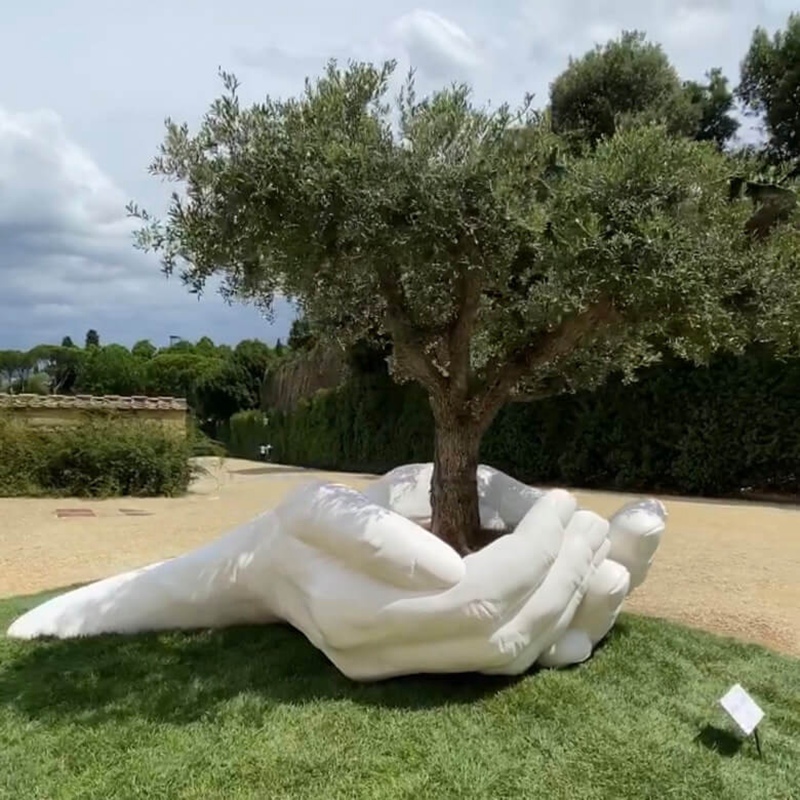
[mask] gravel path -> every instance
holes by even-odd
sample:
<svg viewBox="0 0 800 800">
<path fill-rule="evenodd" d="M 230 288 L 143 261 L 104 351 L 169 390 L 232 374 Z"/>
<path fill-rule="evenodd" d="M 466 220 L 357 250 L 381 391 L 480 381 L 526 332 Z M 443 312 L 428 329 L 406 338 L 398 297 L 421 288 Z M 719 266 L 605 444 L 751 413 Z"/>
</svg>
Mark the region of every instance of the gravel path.
<svg viewBox="0 0 800 800">
<path fill-rule="evenodd" d="M 204 461 L 209 472 L 194 485 L 191 495 L 178 499 L 118 499 L 105 501 L 0 499 L 0 597 L 27 594 L 85 582 L 176 555 L 204 543 L 278 502 L 288 489 L 310 477 L 334 478 L 357 488 L 369 480 L 368 476 L 310 473 L 296 468 L 273 466 L 257 469 L 253 463 L 229 459 L 222 465 L 211 459 Z M 800 509 L 763 504 L 711 502 L 666 498 L 670 516 L 666 534 L 647 581 L 627 602 L 626 610 L 670 619 L 692 626 L 754 642 L 800 657 Z M 622 495 L 578 491 L 582 505 L 608 516 L 630 498 Z M 94 517 L 57 518 L 57 509 L 92 509 Z M 125 515 L 121 509 L 138 511 L 142 516 Z"/>
</svg>

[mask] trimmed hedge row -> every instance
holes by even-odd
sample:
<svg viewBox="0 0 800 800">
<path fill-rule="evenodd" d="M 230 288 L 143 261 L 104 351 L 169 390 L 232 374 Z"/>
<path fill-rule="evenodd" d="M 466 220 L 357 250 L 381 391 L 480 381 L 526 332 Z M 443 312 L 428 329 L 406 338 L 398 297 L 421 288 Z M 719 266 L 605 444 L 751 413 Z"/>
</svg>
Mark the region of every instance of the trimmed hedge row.
<svg viewBox="0 0 800 800">
<path fill-rule="evenodd" d="M 532 483 L 639 491 L 655 491 L 724 496 L 749 488 L 761 491 L 798 492 L 800 488 L 800 359 L 782 361 L 754 351 L 740 357 L 717 357 L 707 368 L 676 361 L 644 371 L 636 383 L 627 385 L 614 378 L 598 391 L 558 397 L 529 404 L 511 404 L 502 411 L 483 440 L 482 460 Z M 254 457 L 261 442 L 272 442 L 275 461 L 328 469 L 381 472 L 405 462 L 432 459 L 433 424 L 427 401 L 417 386 L 397 386 L 385 375 L 357 377 L 337 389 L 318 393 L 290 414 L 270 413 L 266 427 L 261 412 L 248 412 L 232 417 L 227 439 L 232 454 Z"/>
<path fill-rule="evenodd" d="M 193 474 L 190 458 L 194 442 L 192 438 L 154 423 L 110 417 L 90 418 L 79 424 L 54 428 L 40 428 L 0 415 L 0 496 L 66 496 L 89 497 L 128 496 L 173 496 L 185 493 Z"/>
</svg>

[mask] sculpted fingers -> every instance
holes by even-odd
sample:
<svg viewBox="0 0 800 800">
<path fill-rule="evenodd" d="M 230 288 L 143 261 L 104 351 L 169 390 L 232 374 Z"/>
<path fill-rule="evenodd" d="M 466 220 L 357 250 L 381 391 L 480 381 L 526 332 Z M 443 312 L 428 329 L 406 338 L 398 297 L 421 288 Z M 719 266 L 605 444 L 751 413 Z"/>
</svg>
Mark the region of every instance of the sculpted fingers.
<svg viewBox="0 0 800 800">
<path fill-rule="evenodd" d="M 586 593 L 570 626 L 586 631 L 594 646 L 606 635 L 613 625 L 628 593 L 630 584 L 630 576 L 626 568 L 612 560 L 605 560 L 594 572 Z"/>
<path fill-rule="evenodd" d="M 568 628 L 582 600 L 595 571 L 597 554 L 604 546 L 608 523 L 593 512 L 579 510 L 571 518 L 560 550 L 545 579 L 507 623 L 495 633 L 493 640 L 512 656 L 505 667 L 495 671 L 507 674 L 516 674 L 529 668 Z"/>
<path fill-rule="evenodd" d="M 555 562 L 563 544 L 566 526 L 574 512 L 577 503 L 568 493 L 554 490 L 538 501 L 523 518 L 513 532 L 496 540 L 480 551 L 465 557 L 466 574 L 461 585 L 463 589 L 475 598 L 490 599 L 502 606 L 513 606 L 522 601 L 539 587 Z"/>
<path fill-rule="evenodd" d="M 407 639 L 423 640 L 454 636 L 469 637 L 475 635 L 490 636 L 518 611 L 546 580 L 564 545 L 566 523 L 570 521 L 576 502 L 567 492 L 553 491 L 543 498 L 529 511 L 512 534 L 500 537 L 482 550 L 464 558 L 465 575 L 457 585 L 445 591 L 401 598 L 383 607 L 377 619 L 380 625 L 395 631 L 404 631 Z"/>
<path fill-rule="evenodd" d="M 630 589 L 634 589 L 644 582 L 665 529 L 668 514 L 664 505 L 658 499 L 638 500 L 628 504 L 615 513 L 610 520 L 609 538 L 611 542 L 610 558 L 626 567 L 631 576 Z"/>
<path fill-rule="evenodd" d="M 465 568 L 462 560 L 455 551 L 442 541 L 412 521 L 372 502 L 361 493 L 342 485 L 317 483 L 302 486 L 286 499 L 276 511 L 285 532 L 308 545 L 337 558 L 355 572 L 361 572 L 390 585 L 410 590 L 427 591 L 446 589 L 457 584 L 464 575 Z"/>
<path fill-rule="evenodd" d="M 582 662 L 589 657 L 595 645 L 603 639 L 612 627 L 628 593 L 630 577 L 626 569 L 616 562 L 607 559 L 598 566 L 589 582 L 586 592 L 567 630 L 551 647 L 544 651 L 538 660 L 543 667 L 560 667 Z"/>
</svg>

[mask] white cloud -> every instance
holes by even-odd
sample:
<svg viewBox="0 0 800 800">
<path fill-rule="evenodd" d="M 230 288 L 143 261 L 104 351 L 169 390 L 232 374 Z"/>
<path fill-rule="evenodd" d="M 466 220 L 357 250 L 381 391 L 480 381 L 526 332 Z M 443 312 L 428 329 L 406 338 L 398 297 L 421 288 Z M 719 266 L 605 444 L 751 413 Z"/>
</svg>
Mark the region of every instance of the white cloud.
<svg viewBox="0 0 800 800">
<path fill-rule="evenodd" d="M 204 323 L 216 324 L 231 311 L 213 296 L 202 303 L 200 315 L 197 303 L 176 280 L 167 282 L 154 259 L 132 249 L 132 233 L 136 224 L 125 213 L 125 195 L 82 148 L 69 138 L 62 120 L 53 111 L 13 112 L 0 108 L 0 316 L 5 339 L 17 337 L 32 345 L 32 336 L 20 337 L 20 331 L 37 332 L 36 341 L 58 339 L 68 333 L 78 338 L 89 326 L 105 332 L 106 338 L 134 339 L 145 335 L 163 339 L 176 327 L 192 328 L 192 335 L 202 336 Z M 259 318 L 251 310 L 239 314 L 251 323 Z"/>
<path fill-rule="evenodd" d="M 67 138 L 61 119 L 54 112 L 46 110 L 15 114 L 0 108 L 0 178 L 6 190 L 0 197 L 0 219 L 7 225 L 18 223 L 63 226 L 75 233 L 100 232 L 114 234 L 113 226 L 119 222 L 116 210 L 123 201 L 122 196 L 86 153 Z"/>
<path fill-rule="evenodd" d="M 426 73 L 427 77 L 443 81 L 447 81 L 458 75 L 467 75 L 482 65 L 484 59 L 475 41 L 459 26 L 445 17 L 431 11 L 417 9 L 396 19 L 390 32 L 405 49 L 412 64 Z"/>
<path fill-rule="evenodd" d="M 13 259 L 6 255 L 0 263 L 0 273 L 4 286 L 32 300 L 46 296 L 67 296 L 74 280 L 85 292 L 98 287 L 106 291 L 109 280 L 147 280 L 144 263 L 129 253 L 132 225 L 125 215 L 123 194 L 83 150 L 68 138 L 61 119 L 52 111 L 13 113 L 0 108 L 0 178 L 4 187 L 0 199 L 0 227 L 3 231 L 3 250 L 15 254 Z"/>
</svg>

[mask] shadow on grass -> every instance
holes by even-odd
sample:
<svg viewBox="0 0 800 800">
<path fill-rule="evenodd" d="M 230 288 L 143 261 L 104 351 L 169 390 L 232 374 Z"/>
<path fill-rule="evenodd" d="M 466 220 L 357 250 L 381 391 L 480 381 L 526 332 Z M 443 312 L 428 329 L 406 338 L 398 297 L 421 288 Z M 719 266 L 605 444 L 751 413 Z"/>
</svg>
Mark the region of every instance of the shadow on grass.
<svg viewBox="0 0 800 800">
<path fill-rule="evenodd" d="M 475 702 L 496 695 L 520 680 L 474 674 L 420 675 L 367 684 L 351 682 L 298 632 L 286 624 L 197 632 L 98 637 L 89 639 L 24 642 L 0 641 L 0 703 L 33 720 L 70 721 L 93 724 L 137 718 L 175 724 L 188 723 L 214 715 L 235 698 L 254 696 L 263 707 L 336 701 L 388 708 L 418 710 Z"/>
<path fill-rule="evenodd" d="M 31 719 L 99 724 L 112 720 L 142 719 L 175 724 L 188 723 L 224 712 L 224 707 L 238 698 L 253 698 L 264 708 L 281 705 L 303 705 L 331 701 L 395 709 L 420 710 L 473 703 L 496 696 L 520 682 L 520 677 L 489 676 L 473 673 L 410 676 L 372 683 L 356 683 L 347 678 L 299 632 L 287 624 L 243 626 L 213 630 L 157 633 L 130 636 L 110 635 L 82 639 L 21 641 L 0 638 L 0 704 Z M 3 615 L 15 617 L 61 591 L 3 601 Z M 614 641 L 623 641 L 631 635 L 627 619 L 620 618 L 611 632 L 595 649 L 596 656 Z M 12 619 L 0 619 L 0 633 Z"/>
<path fill-rule="evenodd" d="M 743 742 L 739 737 L 730 732 L 710 724 L 706 724 L 695 738 L 695 741 L 707 749 L 717 753 L 722 756 L 731 757 L 738 753 L 741 750 Z"/>
</svg>

